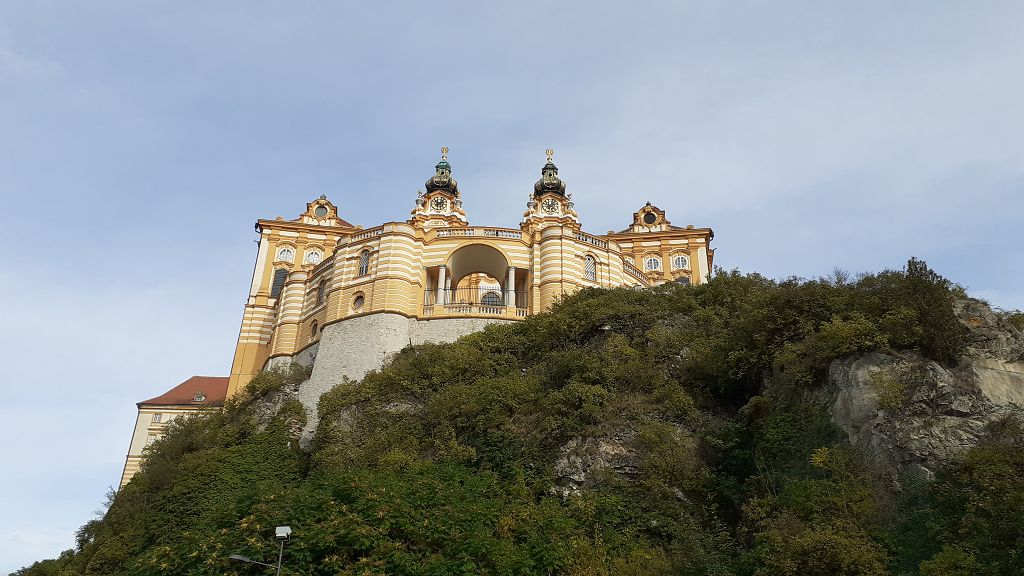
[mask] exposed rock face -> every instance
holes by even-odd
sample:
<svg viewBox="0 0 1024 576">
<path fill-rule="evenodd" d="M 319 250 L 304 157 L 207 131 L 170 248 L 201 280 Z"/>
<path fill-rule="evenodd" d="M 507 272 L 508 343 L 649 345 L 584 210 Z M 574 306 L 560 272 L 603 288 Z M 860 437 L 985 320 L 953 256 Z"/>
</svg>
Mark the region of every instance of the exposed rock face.
<svg viewBox="0 0 1024 576">
<path fill-rule="evenodd" d="M 275 417 L 283 417 L 291 437 L 295 440 L 299 440 L 302 435 L 307 418 L 304 410 L 297 399 L 298 384 L 271 392 L 253 403 L 250 409 L 251 414 L 255 421 L 257 431 L 263 431 Z M 291 402 L 293 411 L 282 413 L 282 409 Z"/>
<path fill-rule="evenodd" d="M 629 478 L 635 477 L 638 472 L 637 451 L 631 446 L 634 434 L 627 431 L 607 436 L 588 438 L 575 438 L 563 445 L 555 462 L 554 469 L 557 485 L 551 490 L 564 496 L 578 493 L 581 488 L 595 486 L 602 476 L 609 473 Z"/>
<path fill-rule="evenodd" d="M 969 329 L 965 357 L 990 358 L 1007 362 L 1017 362 L 1024 361 L 1024 335 L 1017 329 L 1001 320 L 989 306 L 977 300 L 960 300 L 954 303 L 954 310 L 961 322 Z"/>
<path fill-rule="evenodd" d="M 1011 416 L 1024 417 L 1024 362 L 1019 361 L 1024 350 L 1024 338 L 1019 330 L 1003 324 L 988 306 L 976 301 L 960 301 L 956 307 L 957 314 L 969 331 L 966 353 L 955 367 L 944 366 L 915 354 L 890 355 L 870 353 L 835 361 L 830 367 L 829 388 L 832 394 L 832 416 L 836 424 L 846 432 L 852 445 L 866 448 L 883 461 L 902 469 L 918 469 L 929 475 L 939 466 L 984 440 L 992 423 Z"/>
</svg>

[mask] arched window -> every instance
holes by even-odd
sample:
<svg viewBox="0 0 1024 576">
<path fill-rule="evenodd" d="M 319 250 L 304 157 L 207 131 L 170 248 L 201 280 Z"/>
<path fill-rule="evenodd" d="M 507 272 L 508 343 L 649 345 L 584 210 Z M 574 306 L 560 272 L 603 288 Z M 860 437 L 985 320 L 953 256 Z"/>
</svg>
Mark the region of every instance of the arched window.
<svg viewBox="0 0 1024 576">
<path fill-rule="evenodd" d="M 270 297 L 273 298 L 279 298 L 282 291 L 288 275 L 288 271 L 285 269 L 275 269 L 272 283 Z"/>
<path fill-rule="evenodd" d="M 278 261 L 292 262 L 294 260 L 294 256 L 295 252 L 293 248 L 289 246 L 283 246 L 278 249 L 277 256 Z"/>
<path fill-rule="evenodd" d="M 661 266 L 661 258 L 652 256 L 645 259 L 645 270 L 660 270 Z"/>
<path fill-rule="evenodd" d="M 323 257 L 322 251 L 317 250 L 311 250 L 306 253 L 305 258 L 305 263 L 315 265 L 320 263 Z"/>
<path fill-rule="evenodd" d="M 584 258 L 584 275 L 587 280 L 593 281 L 597 281 L 597 268 L 596 259 L 590 255 L 586 255 Z"/>
<path fill-rule="evenodd" d="M 311 325 L 310 336 L 310 340 L 316 339 L 315 338 L 317 334 L 318 325 L 317 321 L 314 320 Z"/>
<path fill-rule="evenodd" d="M 675 255 L 672 260 L 672 265 L 673 269 L 687 269 L 689 266 L 688 258 L 684 255 Z"/>
<path fill-rule="evenodd" d="M 316 305 L 322 304 L 324 300 L 326 285 L 326 281 L 322 279 L 319 283 L 317 287 L 316 296 Z"/>
<path fill-rule="evenodd" d="M 358 275 L 362 276 L 368 274 L 369 268 L 370 254 L 370 250 L 363 250 L 360 254 L 359 258 L 359 262 Z"/>
<path fill-rule="evenodd" d="M 488 291 L 482 296 L 481 300 L 481 304 L 487 306 L 501 306 L 502 303 L 500 294 L 494 291 Z"/>
</svg>

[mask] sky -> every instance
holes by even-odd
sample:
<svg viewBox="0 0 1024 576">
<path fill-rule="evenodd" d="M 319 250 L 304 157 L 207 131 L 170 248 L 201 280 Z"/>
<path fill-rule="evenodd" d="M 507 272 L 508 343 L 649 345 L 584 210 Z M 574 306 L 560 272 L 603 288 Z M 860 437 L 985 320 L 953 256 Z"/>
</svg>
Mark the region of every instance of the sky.
<svg viewBox="0 0 1024 576">
<path fill-rule="evenodd" d="M 157 395 L 192 375 L 227 375 L 255 258 L 255 219 L 298 216 L 310 200 L 326 193 L 348 221 L 368 227 L 406 218 L 445 145 L 472 224 L 516 227 L 550 146 L 587 232 L 623 229 L 646 200 L 666 210 L 672 224 L 714 228 L 715 265 L 782 278 L 899 268 L 913 255 L 999 308 L 1024 308 L 1024 40 L 1024 3 L 908 1 L 560 2 L 442 2 L 96 1 L 0 0 L 0 239 L 5 257 L 0 270 L 0 427 L 4 473 L 0 477 L 0 574 L 61 552 L 119 479 L 135 418 L 135 402 Z"/>
</svg>

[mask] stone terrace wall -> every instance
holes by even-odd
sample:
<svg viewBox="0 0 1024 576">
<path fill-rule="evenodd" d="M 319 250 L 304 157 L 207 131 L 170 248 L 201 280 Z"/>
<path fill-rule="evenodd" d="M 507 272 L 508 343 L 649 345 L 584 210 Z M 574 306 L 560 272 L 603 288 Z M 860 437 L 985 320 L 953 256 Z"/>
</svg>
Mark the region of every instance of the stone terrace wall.
<svg viewBox="0 0 1024 576">
<path fill-rule="evenodd" d="M 442 318 L 427 320 L 418 320 L 391 313 L 380 313 L 338 321 L 324 327 L 319 344 L 300 353 L 293 360 L 307 365 L 312 361 L 313 369 L 311 377 L 299 387 L 298 397 L 307 410 L 308 422 L 303 435 L 304 441 L 308 441 L 317 424 L 317 405 L 321 395 L 347 378 L 357 381 L 372 370 L 381 368 L 393 354 L 410 345 L 451 342 L 465 335 L 481 330 L 489 324 L 515 322 L 511 320 L 480 318 Z"/>
</svg>

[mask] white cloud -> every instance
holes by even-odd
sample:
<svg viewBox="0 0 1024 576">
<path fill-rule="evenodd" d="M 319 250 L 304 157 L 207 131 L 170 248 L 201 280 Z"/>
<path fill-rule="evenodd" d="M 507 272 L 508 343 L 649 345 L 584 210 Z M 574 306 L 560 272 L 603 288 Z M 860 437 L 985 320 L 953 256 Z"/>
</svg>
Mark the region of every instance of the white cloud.
<svg viewBox="0 0 1024 576">
<path fill-rule="evenodd" d="M 4 33 L 0 32 L 0 78 L 6 77 L 18 79 L 28 79 L 45 77 L 57 75 L 63 72 L 63 67 L 56 61 L 41 57 L 35 57 L 17 52 L 8 42 Z"/>
</svg>

